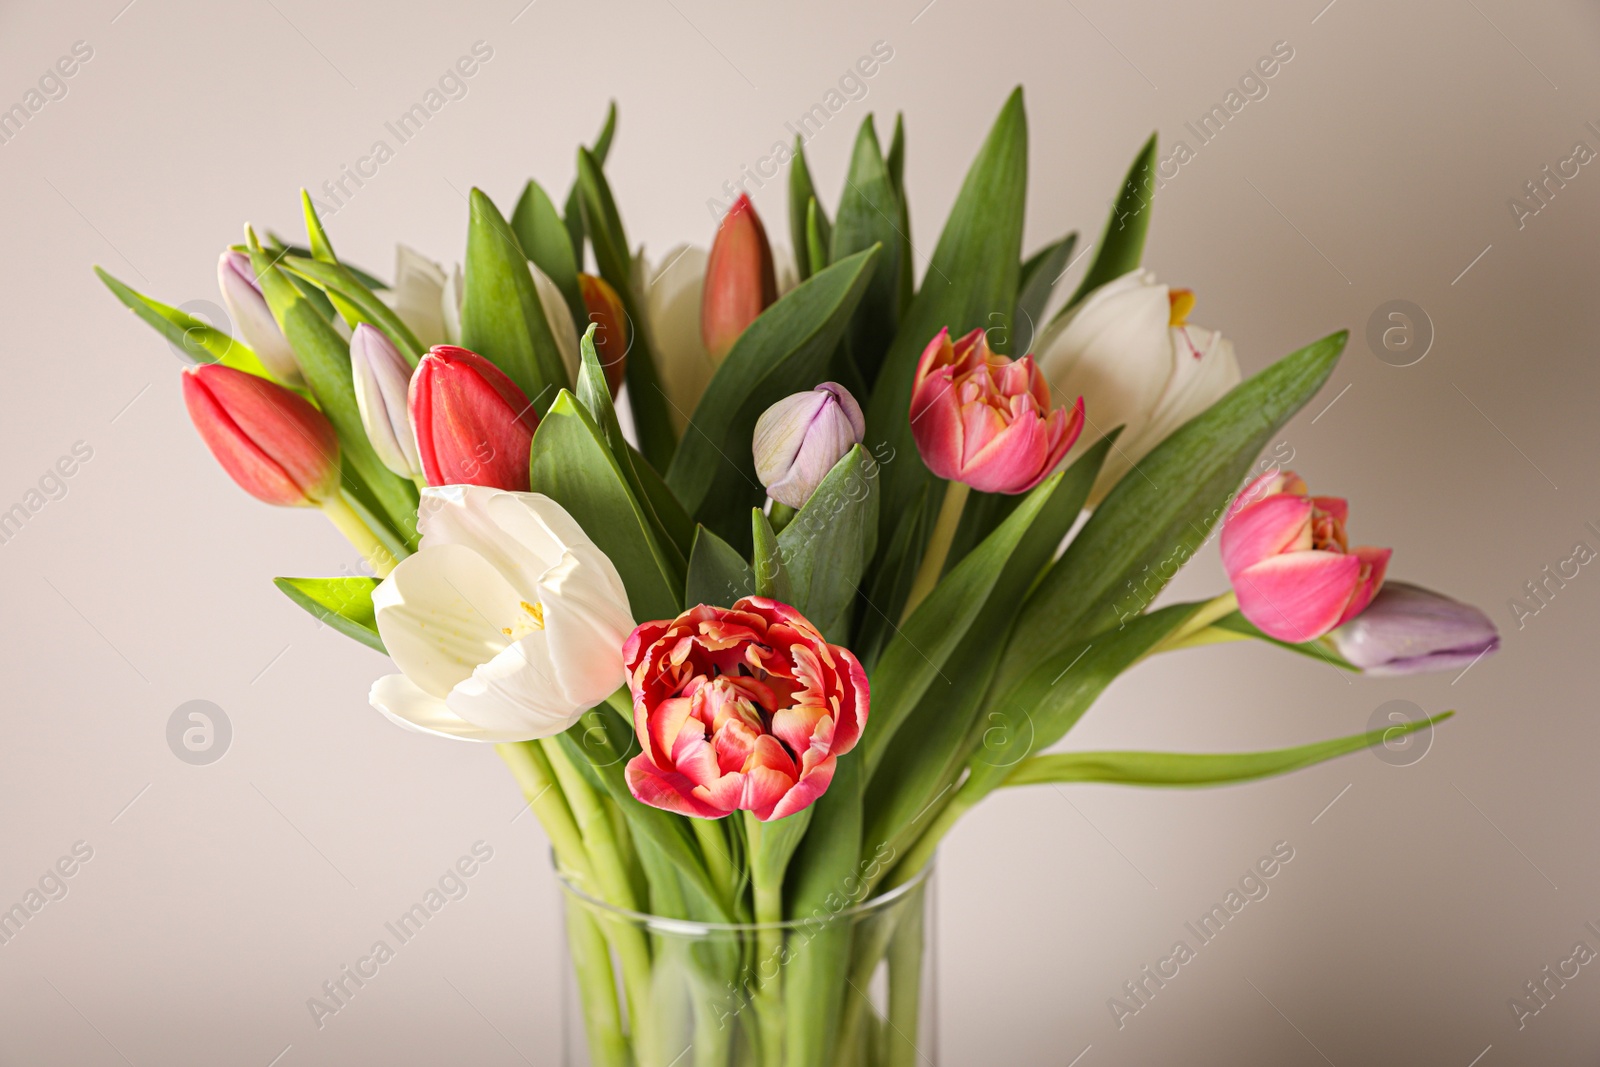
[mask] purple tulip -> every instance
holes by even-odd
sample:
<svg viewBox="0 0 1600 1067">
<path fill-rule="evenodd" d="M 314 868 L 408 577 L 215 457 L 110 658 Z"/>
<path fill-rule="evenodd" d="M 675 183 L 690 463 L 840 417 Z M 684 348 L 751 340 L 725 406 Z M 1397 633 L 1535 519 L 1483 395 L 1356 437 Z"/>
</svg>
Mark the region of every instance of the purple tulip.
<svg viewBox="0 0 1600 1067">
<path fill-rule="evenodd" d="M 1340 655 L 1367 674 L 1396 675 L 1448 670 L 1467 666 L 1480 657 L 1499 648 L 1500 640 L 1496 627 L 1480 609 L 1426 589 L 1399 581 L 1389 581 L 1361 614 L 1328 635 Z"/>
<path fill-rule="evenodd" d="M 865 421 L 858 403 L 844 387 L 827 381 L 811 391 L 793 394 L 772 405 L 758 419 L 752 439 L 756 473 L 772 499 L 797 510 L 804 505 L 835 464 L 865 437 Z"/>
</svg>

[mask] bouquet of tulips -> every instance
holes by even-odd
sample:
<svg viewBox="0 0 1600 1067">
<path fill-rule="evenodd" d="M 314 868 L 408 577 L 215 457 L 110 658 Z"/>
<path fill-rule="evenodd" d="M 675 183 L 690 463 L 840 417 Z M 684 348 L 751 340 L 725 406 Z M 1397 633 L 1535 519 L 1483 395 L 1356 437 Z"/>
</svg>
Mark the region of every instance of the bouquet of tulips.
<svg viewBox="0 0 1600 1067">
<path fill-rule="evenodd" d="M 1075 235 L 1022 256 L 1027 134 L 1019 89 L 980 148 L 930 257 L 911 245 L 903 122 L 884 151 L 870 116 L 862 126 L 831 218 L 798 142 L 788 155 L 790 250 L 775 248 L 748 197 L 728 205 L 708 252 L 683 246 L 652 262 L 631 244 L 604 172 L 616 111 L 593 147 L 584 148 L 563 210 L 531 180 L 508 219 L 482 191 L 472 191 L 464 267 L 450 272 L 403 248 L 391 285 L 338 259 L 307 195 L 303 247 L 248 230 L 218 265 L 233 336 L 100 274 L 119 300 L 194 357 L 181 377 L 186 406 L 203 440 L 238 485 L 269 504 L 320 508 L 365 557 L 371 576 L 275 579 L 291 600 L 396 664 L 371 687 L 370 704 L 399 726 L 442 737 L 495 743 L 546 828 L 569 897 L 567 927 L 591 1062 L 639 1067 L 912 1063 L 932 1009 L 922 1001 L 922 879 L 944 834 L 993 790 L 1049 781 L 1201 786 L 1277 774 L 1383 741 L 1381 732 L 1262 753 L 1049 752 L 1117 676 L 1153 655 L 1224 641 L 1263 640 L 1350 671 L 1397 672 L 1465 667 L 1499 643 L 1481 611 L 1387 577 L 1390 550 L 1348 545 L 1346 500 L 1319 495 L 1261 451 L 1331 375 L 1346 334 L 1318 340 L 1242 382 L 1230 341 L 1187 320 L 1196 299 L 1139 267 L 1153 193 L 1154 138 L 1136 157 L 1079 286 L 1057 295 Z M 1204 602 L 1155 604 L 1166 582 L 1215 534 L 1232 589 Z"/>
</svg>

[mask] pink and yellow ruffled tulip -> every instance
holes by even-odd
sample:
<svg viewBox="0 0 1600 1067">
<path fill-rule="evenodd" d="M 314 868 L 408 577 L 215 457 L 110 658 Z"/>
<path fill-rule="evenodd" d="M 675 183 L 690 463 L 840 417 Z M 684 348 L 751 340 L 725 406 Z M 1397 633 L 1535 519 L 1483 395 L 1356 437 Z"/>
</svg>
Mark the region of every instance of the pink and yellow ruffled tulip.
<svg viewBox="0 0 1600 1067">
<path fill-rule="evenodd" d="M 634 724 L 643 752 L 628 763 L 626 777 L 632 795 L 645 804 L 689 816 L 713 820 L 744 809 L 764 821 L 784 818 L 806 808 L 828 789 L 838 759 L 857 744 L 868 715 L 870 689 L 862 666 L 848 650 L 827 643 L 813 625 L 791 606 L 761 597 L 744 597 L 728 609 L 699 605 L 670 620 L 644 623 L 632 632 L 622 650 L 634 707 Z"/>
<path fill-rule="evenodd" d="M 1381 587 L 1392 550 L 1363 546 L 1349 548 L 1345 531 L 1349 504 L 1342 498 L 1308 496 L 1306 483 L 1293 472 L 1271 472 L 1253 481 L 1242 490 L 1224 523 L 1220 540 L 1221 557 L 1245 617 L 1268 636 L 1297 644 L 1318 638 L 1363 612 Z"/>
<path fill-rule="evenodd" d="M 982 492 L 1016 494 L 1030 490 L 1052 472 L 1076 441 L 1085 421 L 1082 397 L 1071 406 L 1052 409 L 1049 385 L 1029 355 L 1016 361 L 990 351 L 983 331 L 977 328 L 952 344 L 947 329 L 941 331 L 926 348 L 916 371 L 910 413 L 912 432 L 923 461 L 937 477 L 967 485 Z"/>
</svg>

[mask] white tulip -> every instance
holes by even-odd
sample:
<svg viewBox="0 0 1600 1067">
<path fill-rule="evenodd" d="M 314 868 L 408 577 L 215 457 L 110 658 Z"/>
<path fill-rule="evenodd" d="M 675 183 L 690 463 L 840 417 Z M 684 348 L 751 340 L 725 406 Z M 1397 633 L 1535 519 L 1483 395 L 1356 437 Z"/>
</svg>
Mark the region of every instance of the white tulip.
<svg viewBox="0 0 1600 1067">
<path fill-rule="evenodd" d="M 1092 433 L 1086 433 L 1065 460 L 1069 463 L 1107 432 L 1118 425 L 1125 427 L 1090 493 L 1090 505 L 1098 503 L 1117 481 L 1176 428 L 1211 405 L 1241 380 L 1232 344 L 1217 332 L 1185 323 L 1192 295 L 1157 282 L 1153 272 L 1137 269 L 1094 290 L 1073 312 L 1048 326 L 1037 348 L 1036 361 L 1049 381 L 1053 398 L 1067 403 L 1082 395 Z"/>
<path fill-rule="evenodd" d="M 569 382 L 576 384 L 580 367 L 579 337 L 571 310 L 557 284 L 530 261 L 530 267 L 542 310 L 554 339 L 561 359 L 567 371 Z"/>
<path fill-rule="evenodd" d="M 373 593 L 377 627 L 391 658 L 403 673 L 381 677 L 371 689 L 370 703 L 398 725 L 439 736 L 490 742 L 526 740 L 559 734 L 625 682 L 622 648 L 634 626 L 625 589 L 615 567 L 560 505 L 544 495 L 456 485 L 424 489 L 420 510 L 421 550 L 402 561 Z"/>
</svg>

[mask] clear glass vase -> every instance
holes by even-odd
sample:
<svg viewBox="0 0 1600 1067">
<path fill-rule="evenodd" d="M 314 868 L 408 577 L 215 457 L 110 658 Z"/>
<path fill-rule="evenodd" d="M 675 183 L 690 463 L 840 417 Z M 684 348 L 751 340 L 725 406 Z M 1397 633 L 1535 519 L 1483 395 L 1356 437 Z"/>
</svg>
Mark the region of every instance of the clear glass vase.
<svg viewBox="0 0 1600 1067">
<path fill-rule="evenodd" d="M 709 924 L 643 914 L 615 907 L 591 896 L 561 873 L 570 961 L 564 992 L 565 1063 L 570 1067 L 907 1067 L 937 1065 L 931 865 L 909 881 L 859 904 L 783 923 Z"/>
</svg>

